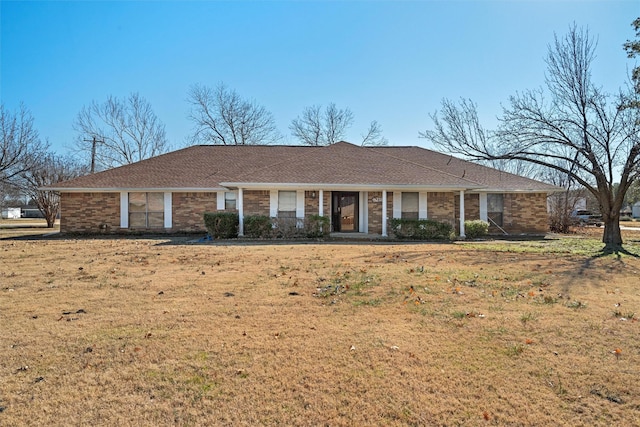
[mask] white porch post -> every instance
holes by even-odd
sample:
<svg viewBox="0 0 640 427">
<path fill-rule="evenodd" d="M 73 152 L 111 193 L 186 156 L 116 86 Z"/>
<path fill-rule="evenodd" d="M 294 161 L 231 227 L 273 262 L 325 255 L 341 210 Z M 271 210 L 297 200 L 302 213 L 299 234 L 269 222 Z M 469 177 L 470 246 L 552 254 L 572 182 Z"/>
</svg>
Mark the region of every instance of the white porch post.
<svg viewBox="0 0 640 427">
<path fill-rule="evenodd" d="M 217 203 L 217 210 L 220 211 L 224 210 L 225 208 L 225 192 L 223 191 L 217 191 L 216 195 Z"/>
<path fill-rule="evenodd" d="M 362 213 L 363 219 L 361 226 L 361 232 L 366 233 L 368 233 L 369 228 L 368 224 L 369 212 L 368 193 L 367 191 L 363 191 L 362 193 L 361 191 L 363 203 L 361 205 L 360 204 Z"/>
<path fill-rule="evenodd" d="M 393 194 L 393 201 L 392 214 L 394 219 L 398 219 L 402 217 L 402 192 L 398 191 L 394 191 Z"/>
<path fill-rule="evenodd" d="M 304 228 L 305 208 L 305 190 L 296 190 L 296 228 Z"/>
<path fill-rule="evenodd" d="M 168 229 L 172 228 L 172 192 L 164 192 L 164 229 Z"/>
<path fill-rule="evenodd" d="M 120 228 L 125 229 L 129 228 L 128 213 L 128 192 L 120 192 Z"/>
<path fill-rule="evenodd" d="M 276 218 L 278 215 L 278 190 L 270 190 L 270 207 L 269 214 L 271 218 Z"/>
<path fill-rule="evenodd" d="M 479 211 L 480 219 L 486 222 L 488 222 L 488 210 L 487 197 L 487 193 L 485 192 L 481 192 L 483 193 L 479 193 Z"/>
<path fill-rule="evenodd" d="M 460 237 L 462 238 L 466 237 L 465 234 L 465 225 L 464 227 L 465 218 L 464 209 L 465 211 L 464 202 L 464 190 L 460 190 Z"/>
<path fill-rule="evenodd" d="M 239 221 L 238 234 L 239 238 L 244 236 L 244 220 L 243 197 L 243 190 L 242 188 L 238 188 L 238 195 L 237 204 L 236 202 L 239 217 Z"/>
<path fill-rule="evenodd" d="M 387 205 L 387 191 L 383 189 L 382 194 L 382 235 L 383 237 L 387 237 Z"/>
<path fill-rule="evenodd" d="M 427 205 L 427 193 L 425 192 L 419 192 L 419 219 L 427 219 L 428 217 L 427 210 L 428 212 Z"/>
<path fill-rule="evenodd" d="M 318 211 L 319 216 L 324 216 L 323 196 L 323 190 L 319 190 L 318 192 L 319 202 L 318 201 L 319 207 L 319 213 Z"/>
</svg>

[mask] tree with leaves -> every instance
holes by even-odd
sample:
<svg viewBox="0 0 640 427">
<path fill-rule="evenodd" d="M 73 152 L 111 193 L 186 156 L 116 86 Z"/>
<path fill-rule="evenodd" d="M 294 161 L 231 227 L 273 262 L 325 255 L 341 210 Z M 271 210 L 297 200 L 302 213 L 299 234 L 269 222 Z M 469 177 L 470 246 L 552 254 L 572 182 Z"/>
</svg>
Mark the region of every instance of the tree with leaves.
<svg viewBox="0 0 640 427">
<path fill-rule="evenodd" d="M 94 101 L 89 105 L 82 108 L 75 121 L 74 128 L 79 134 L 76 143 L 77 151 L 83 154 L 101 169 L 110 168 L 136 162 L 168 152 L 171 148 L 166 135 L 165 128 L 154 112 L 149 102 L 137 93 L 133 93 L 122 99 L 111 96 L 103 103 L 98 103 Z"/>
<path fill-rule="evenodd" d="M 479 123 L 476 104 L 464 99 L 459 104 L 443 99 L 441 111 L 431 115 L 435 128 L 419 133 L 444 150 L 477 160 L 521 160 L 561 172 L 585 188 L 597 199 L 604 224 L 603 242 L 607 251 L 620 248 L 623 243 L 619 224 L 620 211 L 627 191 L 640 174 L 640 109 L 623 108 L 630 98 L 638 99 L 638 94 L 622 92 L 615 96 L 603 92 L 591 81 L 591 65 L 595 57 L 595 45 L 587 30 L 579 29 L 574 25 L 564 37 L 556 36 L 553 44 L 548 47 L 546 89 L 528 90 L 510 97 L 509 105 L 505 106 L 497 131 L 487 131 Z M 620 182 L 616 192 L 614 182 Z"/>
<path fill-rule="evenodd" d="M 276 144 L 281 138 L 272 115 L 267 109 L 253 101 L 245 100 L 234 90 L 228 88 L 224 83 L 220 83 L 215 89 L 198 84 L 192 86 L 188 93 L 188 101 L 191 106 L 191 110 L 188 118 L 193 121 L 195 125 L 192 140 L 203 143 L 226 145 L 249 145 Z"/>
<path fill-rule="evenodd" d="M 40 158 L 38 162 L 26 171 L 22 173 L 18 184 L 20 189 L 35 202 L 47 222 L 47 227 L 52 228 L 56 219 L 60 213 L 60 200 L 59 193 L 55 191 L 41 189 L 41 188 L 53 185 L 59 182 L 75 178 L 89 173 L 89 168 L 70 157 L 64 157 L 52 153 L 48 153 Z"/>
<path fill-rule="evenodd" d="M 330 145 L 345 139 L 346 132 L 353 124 L 354 116 L 349 108 L 340 109 L 333 103 L 331 103 L 323 110 L 321 105 L 315 105 L 305 108 L 300 116 L 293 120 L 289 128 L 293 136 L 304 145 L 317 146 L 321 146 Z M 378 122 L 373 120 L 365 133 L 361 135 L 362 138 L 361 145 L 387 145 L 388 141 L 382 135 L 382 129 Z"/>
</svg>

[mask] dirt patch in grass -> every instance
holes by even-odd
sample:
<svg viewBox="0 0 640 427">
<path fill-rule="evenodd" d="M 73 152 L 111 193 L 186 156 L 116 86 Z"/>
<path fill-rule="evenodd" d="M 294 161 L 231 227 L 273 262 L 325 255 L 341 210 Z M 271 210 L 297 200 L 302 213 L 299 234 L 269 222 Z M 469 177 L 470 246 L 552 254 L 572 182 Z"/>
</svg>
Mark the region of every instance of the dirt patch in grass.
<svg viewBox="0 0 640 427">
<path fill-rule="evenodd" d="M 513 253 L 513 244 L 480 248 L 469 244 L 372 244 L 189 245 L 167 240 L 106 239 L 58 240 L 0 241 L 0 319 L 3 331 L 0 343 L 0 425 L 346 425 L 634 425 L 640 418 L 640 350 L 638 317 L 640 313 L 639 260 L 630 254 L 598 256 L 582 251 L 552 249 L 553 242 L 538 242 L 542 249 Z"/>
</svg>

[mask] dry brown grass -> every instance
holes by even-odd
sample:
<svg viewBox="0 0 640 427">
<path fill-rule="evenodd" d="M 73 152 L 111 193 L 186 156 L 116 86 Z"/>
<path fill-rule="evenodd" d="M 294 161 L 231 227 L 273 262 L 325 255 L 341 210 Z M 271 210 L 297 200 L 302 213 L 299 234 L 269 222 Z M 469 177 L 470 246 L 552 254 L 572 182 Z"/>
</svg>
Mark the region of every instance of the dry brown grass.
<svg viewBox="0 0 640 427">
<path fill-rule="evenodd" d="M 0 240 L 0 324 L 0 425 L 586 425 L 640 425 L 640 345 L 638 341 L 640 306 L 638 258 L 535 252 L 520 253 L 450 244 L 323 244 L 191 245 L 179 240 L 44 240 Z"/>
</svg>

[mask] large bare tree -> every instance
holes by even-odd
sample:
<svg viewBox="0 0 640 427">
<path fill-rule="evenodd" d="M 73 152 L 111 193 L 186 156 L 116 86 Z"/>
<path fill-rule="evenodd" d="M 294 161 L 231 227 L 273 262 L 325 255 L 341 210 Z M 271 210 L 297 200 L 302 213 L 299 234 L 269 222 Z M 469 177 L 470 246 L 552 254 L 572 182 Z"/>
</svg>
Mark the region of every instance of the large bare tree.
<svg viewBox="0 0 640 427">
<path fill-rule="evenodd" d="M 314 105 L 309 107 L 305 107 L 301 115 L 292 121 L 289 128 L 293 136 L 304 145 L 317 146 L 323 146 L 333 144 L 345 139 L 347 129 L 351 127 L 354 120 L 354 116 L 351 110 L 347 108 L 342 109 L 337 107 L 334 103 L 330 103 L 324 110 L 321 105 Z M 361 146 L 371 145 L 376 146 L 389 144 L 387 139 L 382 136 L 382 129 L 379 123 L 374 120 L 370 124 L 367 130 L 362 134 Z"/>
<path fill-rule="evenodd" d="M 528 162 L 561 172 L 588 190 L 598 201 L 604 224 L 603 240 L 606 251 L 618 248 L 623 244 L 619 224 L 620 211 L 626 191 L 638 177 L 640 161 L 640 109 L 624 108 L 630 97 L 638 98 L 636 93 L 605 94 L 591 79 L 591 66 L 595 56 L 595 45 L 587 30 L 577 28 L 575 24 L 564 37 L 557 37 L 549 47 L 546 60 L 547 68 L 545 88 L 525 91 L 512 96 L 504 109 L 497 132 L 486 131 L 479 123 L 476 105 L 467 99 L 457 103 L 443 99 L 441 110 L 432 115 L 434 128 L 420 133 L 444 150 L 478 160 L 516 160 Z"/>
<path fill-rule="evenodd" d="M 277 143 L 281 138 L 272 115 L 266 108 L 253 101 L 242 99 L 235 90 L 229 89 L 224 83 L 220 83 L 215 89 L 197 83 L 189 89 L 188 98 L 191 108 L 188 118 L 194 122 L 194 132 L 191 139 L 199 142 L 226 145 L 248 145 L 271 144 Z"/>
<path fill-rule="evenodd" d="M 48 153 L 40 158 L 39 161 L 28 170 L 22 173 L 19 185 L 23 192 L 35 201 L 46 220 L 49 228 L 53 227 L 56 219 L 60 212 L 60 200 L 59 193 L 55 191 L 40 189 L 42 188 L 89 173 L 89 167 L 78 162 L 74 158 L 61 156 L 52 153 Z"/>
<path fill-rule="evenodd" d="M 14 113 L 5 108 L 4 104 L 0 104 L 0 183 L 7 184 L 11 184 L 12 180 L 25 171 L 29 169 L 36 163 L 47 148 L 47 144 L 41 141 L 37 131 L 34 126 L 34 120 L 31 114 L 24 106 L 20 106 L 19 110 Z"/>
<path fill-rule="evenodd" d="M 172 149 L 166 137 L 165 127 L 157 117 L 148 101 L 137 93 L 133 93 L 122 99 L 111 96 L 103 103 L 98 103 L 94 101 L 89 105 L 82 108 L 75 121 L 74 128 L 78 133 L 76 144 L 77 150 L 91 160 L 91 164 L 95 164 L 99 168 L 109 168 L 132 163 L 162 154 Z"/>
</svg>

